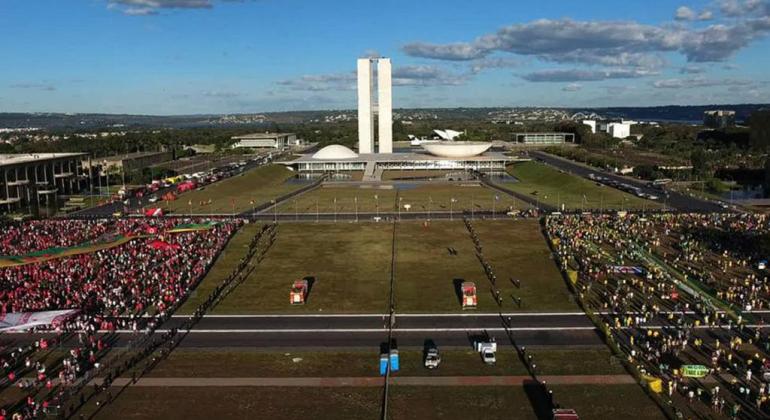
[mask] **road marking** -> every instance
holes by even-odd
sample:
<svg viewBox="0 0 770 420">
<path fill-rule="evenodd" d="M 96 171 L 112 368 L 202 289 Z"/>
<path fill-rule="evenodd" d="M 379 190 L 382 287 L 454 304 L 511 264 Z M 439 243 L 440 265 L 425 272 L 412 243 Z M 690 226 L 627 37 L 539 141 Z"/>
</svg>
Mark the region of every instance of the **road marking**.
<svg viewBox="0 0 770 420">
<path fill-rule="evenodd" d="M 567 316 L 586 316 L 585 312 L 531 312 L 501 313 L 469 313 L 395 313 L 396 317 L 403 318 L 458 317 L 458 318 L 489 317 L 544 317 Z M 212 319 L 221 318 L 225 319 L 230 318 L 348 318 L 380 318 L 384 316 L 390 316 L 387 314 L 210 314 L 202 317 Z M 751 311 L 743 311 L 744 314 L 770 314 L 770 310 L 753 310 Z M 185 319 L 193 317 L 189 314 L 173 314 L 171 318 Z M 597 311 L 597 315 L 621 315 L 612 311 Z M 671 313 L 678 314 L 684 313 L 681 311 L 661 311 L 660 315 L 667 315 Z M 624 315 L 640 315 L 640 312 L 628 312 L 621 314 Z M 696 311 L 683 311 L 687 315 L 694 315 Z M 153 316 L 144 314 L 141 318 L 153 318 Z M 724 311 L 717 311 L 717 313 L 724 313 Z"/>
<path fill-rule="evenodd" d="M 345 328 L 341 329 L 196 329 L 190 330 L 190 333 L 214 333 L 223 334 L 234 333 L 238 334 L 253 333 L 257 334 L 262 333 L 374 333 L 387 332 L 387 328 Z M 506 331 L 504 327 L 494 327 L 490 328 L 394 328 L 394 332 L 459 332 Z M 513 332 L 520 331 L 566 331 L 595 330 L 594 326 L 585 326 L 581 327 L 519 327 L 506 329 Z M 117 330 L 116 332 L 122 334 L 133 334 L 134 330 Z M 169 329 L 156 329 L 155 333 L 166 333 L 170 331 Z"/>
<path fill-rule="evenodd" d="M 543 312 L 541 313 L 457 313 L 446 313 L 432 314 L 428 313 L 406 314 L 395 313 L 396 317 L 401 318 L 440 317 L 495 317 L 499 318 L 500 316 L 509 317 L 548 316 L 585 316 L 584 312 Z M 390 315 L 386 314 L 246 314 L 242 315 L 224 314 L 215 314 L 211 315 L 204 315 L 203 318 L 306 318 L 365 318 L 369 317 L 374 318 L 379 318 Z M 186 315 L 178 314 L 171 317 L 174 318 L 189 318 L 193 315 Z M 146 319 L 152 316 L 145 315 Z"/>
</svg>

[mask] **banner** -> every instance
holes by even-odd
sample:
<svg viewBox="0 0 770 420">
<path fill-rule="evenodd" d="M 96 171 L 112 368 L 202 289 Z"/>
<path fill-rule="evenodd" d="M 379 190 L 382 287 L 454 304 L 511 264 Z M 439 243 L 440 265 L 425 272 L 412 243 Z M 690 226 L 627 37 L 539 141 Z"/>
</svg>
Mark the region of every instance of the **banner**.
<svg viewBox="0 0 770 420">
<path fill-rule="evenodd" d="M 708 375 L 709 371 L 708 367 L 701 365 L 684 365 L 681 367 L 682 375 L 683 377 L 687 377 L 700 378 L 704 377 Z"/>
<path fill-rule="evenodd" d="M 177 250 L 181 248 L 180 245 L 176 244 L 171 244 L 165 241 L 156 239 L 150 242 L 150 247 L 151 247 L 157 250 L 169 250 L 167 249 Z"/>
<path fill-rule="evenodd" d="M 609 266 L 608 268 L 611 273 L 627 274 L 644 275 L 645 273 L 645 269 L 641 267 L 635 266 Z"/>
<path fill-rule="evenodd" d="M 74 308 L 70 310 L 60 310 L 36 312 L 28 312 L 8 313 L 0 315 L 0 332 L 30 329 L 37 326 L 56 326 L 80 312 Z"/>
<path fill-rule="evenodd" d="M 163 216 L 163 210 L 160 208 L 150 208 L 145 211 L 144 215 L 148 217 L 158 217 Z"/>
<path fill-rule="evenodd" d="M 48 260 L 90 253 L 119 246 L 137 237 L 130 235 L 118 235 L 106 234 L 95 240 L 83 243 L 79 245 L 71 247 L 55 247 L 16 256 L 0 256 L 0 268 L 37 263 L 43 262 Z"/>
<path fill-rule="evenodd" d="M 178 225 L 171 229 L 166 232 L 170 233 L 178 233 L 195 231 L 208 230 L 212 229 L 219 224 L 216 222 L 206 222 L 208 223 L 188 224 L 182 224 Z"/>
</svg>

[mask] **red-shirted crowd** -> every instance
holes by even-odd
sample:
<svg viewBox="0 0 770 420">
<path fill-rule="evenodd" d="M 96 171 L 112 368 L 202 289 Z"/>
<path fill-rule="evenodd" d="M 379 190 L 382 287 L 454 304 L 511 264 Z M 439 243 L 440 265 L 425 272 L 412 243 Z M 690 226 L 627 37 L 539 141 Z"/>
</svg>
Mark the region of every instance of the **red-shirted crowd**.
<svg viewBox="0 0 770 420">
<path fill-rule="evenodd" d="M 70 247 L 108 235 L 124 235 L 134 238 L 120 245 L 92 252 L 29 264 L 0 268 L 0 313 L 79 309 L 79 315 L 58 326 L 59 337 L 36 340 L 32 345 L 7 347 L 0 352 L 0 371 L 6 379 L 0 380 L 0 387 L 15 386 L 27 390 L 29 397 L 23 404 L 5 407 L 0 413 L 0 420 L 4 419 L 7 412 L 13 412 L 16 418 L 35 418 L 50 411 L 50 405 L 60 403 L 67 388 L 98 366 L 108 347 L 98 330 L 132 329 L 138 332 L 146 323 L 149 328 L 156 326 L 176 309 L 206 272 L 233 233 L 241 226 L 242 219 L 219 220 L 212 228 L 176 233 L 167 232 L 180 224 L 209 222 L 201 219 L 126 219 L 122 220 L 51 220 L 6 224 L 0 246 L 0 254 L 15 255 L 56 247 Z M 68 334 L 76 334 L 78 342 L 64 358 L 51 365 L 43 356 Z M 149 321 L 140 317 L 150 315 Z"/>
</svg>

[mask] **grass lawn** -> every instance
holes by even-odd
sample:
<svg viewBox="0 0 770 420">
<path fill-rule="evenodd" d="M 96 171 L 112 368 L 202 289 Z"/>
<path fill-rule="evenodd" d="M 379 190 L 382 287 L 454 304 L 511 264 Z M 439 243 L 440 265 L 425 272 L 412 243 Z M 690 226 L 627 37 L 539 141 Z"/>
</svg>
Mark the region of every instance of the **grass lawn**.
<svg viewBox="0 0 770 420">
<path fill-rule="evenodd" d="M 258 205 L 302 187 L 302 184 L 289 184 L 284 181 L 294 176 L 293 172 L 280 165 L 270 165 L 256 168 L 235 176 L 207 186 L 202 189 L 181 194 L 177 200 L 168 203 L 163 202 L 161 207 L 174 213 L 185 214 L 192 212 L 200 214 L 213 213 L 238 213 L 249 210 L 252 206 L 251 201 Z M 192 201 L 192 206 L 187 204 Z M 210 198 L 212 203 L 208 204 Z"/>
<path fill-rule="evenodd" d="M 376 186 L 368 185 L 353 186 L 341 184 L 331 184 L 307 193 L 288 201 L 279 207 L 279 212 L 286 213 L 335 213 L 354 213 L 357 207 L 359 212 L 389 212 L 396 211 L 397 200 L 395 196 L 398 192 L 398 202 L 402 211 L 406 211 L 403 206 L 407 204 L 411 205 L 410 211 L 429 212 L 427 211 L 446 212 L 453 211 L 458 213 L 494 209 L 503 213 L 510 208 L 521 209 L 527 207 L 526 203 L 482 186 L 475 182 L 433 183 L 392 185 L 386 184 Z"/>
<path fill-rule="evenodd" d="M 401 223 L 397 225 L 395 285 L 396 295 L 396 307 L 399 312 L 463 312 L 455 290 L 455 282 L 471 281 L 476 283 L 478 296 L 478 312 L 495 312 L 498 307 L 488 289 L 483 268 L 475 256 L 474 246 L 462 221 L 433 221 L 427 228 L 417 223 Z M 448 248 L 457 249 L 457 255 L 450 255 Z"/>
<path fill-rule="evenodd" d="M 434 221 L 426 228 L 421 225 L 402 223 L 398 225 L 397 235 L 396 276 L 396 306 L 399 312 L 463 312 L 454 287 L 455 279 L 476 282 L 478 298 L 478 312 L 495 312 L 499 309 L 491 291 L 491 286 L 477 257 L 468 232 L 462 222 Z M 577 306 L 569 300 L 569 293 L 545 243 L 537 220 L 505 220 L 501 221 L 477 221 L 473 223 L 479 235 L 485 256 L 498 276 L 497 287 L 501 289 L 503 300 L 502 311 L 530 311 L 577 310 Z M 521 280 L 521 289 L 517 288 L 508 280 L 512 277 Z M 513 302 L 511 295 L 522 298 L 522 308 Z M 448 247 L 456 249 L 458 255 L 450 255 Z"/>
<path fill-rule="evenodd" d="M 495 387 L 489 386 L 465 387 L 433 387 L 395 386 L 391 388 L 390 409 L 393 419 L 434 419 L 463 420 L 472 418 L 495 419 L 546 419 L 551 418 L 544 405 L 544 396 L 536 386 Z M 663 419 L 663 415 L 652 402 L 637 385 L 574 385 L 553 387 L 555 396 L 562 406 L 576 409 L 581 419 L 615 419 L 630 415 L 635 419 Z"/>
<path fill-rule="evenodd" d="M 205 350 L 191 349 L 177 349 L 150 373 L 151 377 L 357 377 L 378 376 L 379 350 L 375 348 L 370 351 L 299 351 L 271 352 L 218 349 Z M 441 350 L 442 364 L 437 370 L 424 369 L 422 350 L 400 350 L 401 369 L 397 376 L 468 376 L 481 375 L 498 376 L 527 374 L 523 364 L 511 348 L 498 352 L 498 363 L 492 367 L 483 364 L 477 353 L 471 350 Z M 610 352 L 604 347 L 572 349 L 531 348 L 527 351 L 533 356 L 540 372 L 545 375 L 626 374 L 620 364 L 609 364 Z"/>
<path fill-rule="evenodd" d="M 507 170 L 509 174 L 517 178 L 519 182 L 505 183 L 505 187 L 515 191 L 537 197 L 541 202 L 555 206 L 562 204 L 569 209 L 591 208 L 624 209 L 660 208 L 661 204 L 654 201 L 639 198 L 635 196 L 613 188 L 599 185 L 589 180 L 573 175 L 561 172 L 542 163 L 532 161 L 519 163 L 508 166 Z"/>
<path fill-rule="evenodd" d="M 580 311 L 572 299 L 565 282 L 553 259 L 550 251 L 541 232 L 539 222 L 533 219 L 475 222 L 473 225 L 479 236 L 485 257 L 497 275 L 497 286 L 501 289 L 504 300 L 503 309 L 518 309 L 518 305 L 513 305 L 512 295 L 522 299 L 522 311 Z M 511 283 L 510 278 L 519 279 L 521 287 L 517 288 Z"/>
<path fill-rule="evenodd" d="M 104 407 L 94 419 L 166 419 L 170 420 L 197 419 L 313 419 L 326 420 L 349 419 L 378 419 L 381 405 L 382 389 L 378 387 L 364 388 L 352 388 L 266 387 L 262 388 L 240 387 L 205 388 L 166 387 L 150 388 L 129 387 L 110 404 Z M 89 404 L 89 410 L 84 411 L 87 418 L 89 413 L 93 412 L 93 404 Z"/>
<path fill-rule="evenodd" d="M 252 275 L 214 309 L 214 313 L 228 314 L 278 313 L 386 313 L 391 265 L 392 224 L 354 223 L 282 224 L 278 227 L 277 240 Z M 398 311 L 408 313 L 463 312 L 455 290 L 455 281 L 474 281 L 477 286 L 479 302 L 476 312 L 495 312 L 499 310 L 481 264 L 476 257 L 472 242 L 463 222 L 457 221 L 433 221 L 427 227 L 418 222 L 400 222 L 396 229 L 396 306 Z M 497 275 L 504 299 L 502 307 L 504 311 L 533 311 L 578 310 L 570 300 L 566 285 L 552 260 L 536 220 L 474 221 L 484 249 L 484 253 Z M 188 313 L 229 271 L 245 252 L 244 248 L 259 226 L 248 225 L 236 236 L 182 311 Z M 292 282 L 303 277 L 314 277 L 307 305 L 293 306 L 288 303 L 288 291 Z M 522 287 L 518 289 L 508 280 L 512 277 L 520 279 Z M 522 297 L 522 308 L 515 304 L 511 296 Z M 457 250 L 457 255 L 449 255 L 449 247 Z"/>
<path fill-rule="evenodd" d="M 243 226 L 230 240 L 224 250 L 220 253 L 215 262 L 205 277 L 191 294 L 187 300 L 177 312 L 181 314 L 191 314 L 209 295 L 214 288 L 218 285 L 230 274 L 241 259 L 245 256 L 248 251 L 248 245 L 262 226 L 260 223 L 250 223 Z"/>
<path fill-rule="evenodd" d="M 622 418 L 645 419 L 664 419 L 665 417 L 656 404 L 645 393 L 639 385 L 632 385 L 556 385 L 550 388 L 554 391 L 555 401 L 563 407 L 576 409 L 581 419 L 615 419 Z"/>
<path fill-rule="evenodd" d="M 228 314 L 271 313 L 353 313 L 360 312 L 381 313 L 386 312 L 391 259 L 392 224 L 363 224 L 339 223 L 309 224 L 282 224 L 278 228 L 276 241 L 267 253 L 265 258 L 246 281 L 216 307 L 214 313 Z M 307 304 L 300 306 L 289 305 L 289 289 L 294 280 L 313 277 Z"/>
<path fill-rule="evenodd" d="M 324 420 L 339 419 L 376 419 L 380 414 L 382 391 L 381 387 L 351 388 L 290 387 L 260 387 L 186 388 L 182 387 L 156 388 L 129 387 L 110 404 L 104 407 L 95 418 L 100 419 L 122 418 L 131 419 L 195 419 L 212 418 L 233 419 L 252 418 L 287 419 L 308 418 Z M 446 419 L 450 420 L 485 419 L 530 419 L 547 418 L 542 405 L 542 396 L 535 387 L 454 386 L 428 387 L 406 386 L 392 386 L 389 401 L 390 419 Z M 662 414 L 637 385 L 571 385 L 553 387 L 556 398 L 563 406 L 576 409 L 581 418 L 602 420 L 630 416 L 635 419 L 662 419 Z M 91 404 L 85 414 L 94 411 Z"/>
</svg>

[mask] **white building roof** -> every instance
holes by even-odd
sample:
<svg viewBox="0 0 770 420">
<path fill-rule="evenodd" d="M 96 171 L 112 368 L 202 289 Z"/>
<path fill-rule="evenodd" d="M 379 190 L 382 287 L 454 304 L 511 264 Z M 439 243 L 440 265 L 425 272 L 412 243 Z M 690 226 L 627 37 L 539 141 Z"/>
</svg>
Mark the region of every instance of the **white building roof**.
<svg viewBox="0 0 770 420">
<path fill-rule="evenodd" d="M 8 165 L 29 163 L 54 159 L 77 157 L 88 155 L 85 153 L 30 153 L 28 154 L 0 154 L 0 166 Z"/>
<path fill-rule="evenodd" d="M 340 145 L 335 144 L 324 147 L 314 154 L 312 156 L 313 159 L 325 160 L 329 160 L 352 159 L 359 157 L 355 152 L 347 147 Z"/>
<path fill-rule="evenodd" d="M 430 143 L 422 144 L 422 148 L 434 156 L 450 158 L 459 158 L 477 156 L 487 151 L 492 145 L 491 143 L 481 142 L 460 142 L 448 141 L 446 142 Z"/>
</svg>

